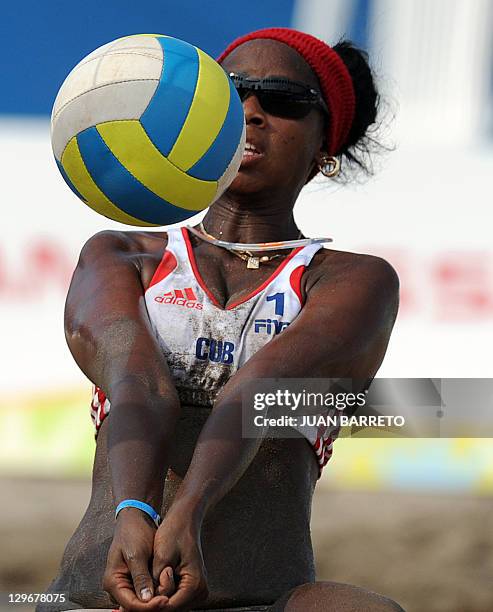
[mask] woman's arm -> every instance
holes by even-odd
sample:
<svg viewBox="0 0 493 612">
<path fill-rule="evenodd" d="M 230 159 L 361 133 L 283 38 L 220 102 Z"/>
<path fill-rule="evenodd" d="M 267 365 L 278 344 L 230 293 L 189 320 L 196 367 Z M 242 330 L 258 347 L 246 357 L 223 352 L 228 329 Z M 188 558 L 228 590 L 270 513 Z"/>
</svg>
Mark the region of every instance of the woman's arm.
<svg viewBox="0 0 493 612">
<path fill-rule="evenodd" d="M 339 274 L 334 268 L 329 275 L 323 276 L 310 290 L 306 304 L 300 314 L 290 326 L 253 356 L 225 385 L 200 436 L 188 471 L 177 494 L 166 520 L 156 535 L 153 576 L 158 577 L 162 567 L 171 564 L 182 579 L 176 594 L 170 598 L 169 609 L 176 609 L 195 600 L 197 590 L 204 589 L 205 575 L 201 575 L 200 538 L 201 524 L 208 510 L 230 490 L 242 475 L 258 451 L 262 439 L 242 438 L 242 414 L 241 391 L 244 385 L 259 378 L 302 378 L 306 377 L 349 378 L 367 381 L 373 378 L 383 359 L 397 312 L 398 304 L 398 279 L 392 267 L 382 259 L 371 257 L 358 257 L 349 270 L 347 265 L 341 266 Z"/>
<path fill-rule="evenodd" d="M 115 506 L 124 499 L 135 499 L 148 503 L 160 512 L 171 437 L 179 412 L 179 402 L 166 360 L 151 327 L 147 313 L 138 265 L 138 246 L 131 235 L 118 232 L 103 232 L 90 239 L 83 249 L 67 297 L 65 316 L 66 337 L 71 352 L 79 366 L 89 379 L 104 391 L 111 403 L 108 428 L 108 450 Z M 147 516 L 139 510 L 129 508 L 121 511 L 116 524 L 115 536 L 109 555 L 104 587 L 125 607 L 136 604 L 134 591 L 140 595 L 143 588 L 153 590 L 148 568 L 155 530 Z"/>
</svg>

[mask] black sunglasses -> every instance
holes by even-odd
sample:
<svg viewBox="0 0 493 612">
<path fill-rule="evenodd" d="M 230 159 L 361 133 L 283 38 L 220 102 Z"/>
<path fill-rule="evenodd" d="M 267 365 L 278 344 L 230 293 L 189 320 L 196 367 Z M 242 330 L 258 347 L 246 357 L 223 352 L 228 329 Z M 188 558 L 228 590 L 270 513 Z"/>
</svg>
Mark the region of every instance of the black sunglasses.
<svg viewBox="0 0 493 612">
<path fill-rule="evenodd" d="M 250 79 L 232 72 L 228 74 L 239 95 L 242 102 L 250 95 L 254 94 L 258 100 L 263 110 L 272 115 L 283 118 L 292 119 L 301 119 L 307 116 L 313 107 L 318 107 L 329 116 L 327 105 L 319 92 L 305 84 L 283 78 Z"/>
</svg>

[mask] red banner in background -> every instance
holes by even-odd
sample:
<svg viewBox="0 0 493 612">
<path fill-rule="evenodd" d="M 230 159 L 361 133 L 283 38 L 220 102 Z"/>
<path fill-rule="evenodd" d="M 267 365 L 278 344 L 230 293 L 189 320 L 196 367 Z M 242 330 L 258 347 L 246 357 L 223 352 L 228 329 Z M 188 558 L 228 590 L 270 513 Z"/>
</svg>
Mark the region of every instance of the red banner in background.
<svg viewBox="0 0 493 612">
<path fill-rule="evenodd" d="M 5 303 L 14 302 L 35 302 L 45 295 L 54 291 L 63 296 L 67 293 L 71 278 L 77 259 L 77 254 L 71 251 L 63 241 L 54 238 L 43 236 L 35 236 L 30 238 L 23 244 L 19 244 L 15 253 L 9 253 L 0 247 L 0 300 Z"/>
<path fill-rule="evenodd" d="M 484 322 L 493 320 L 493 252 L 484 250 L 472 251 L 455 251 L 445 250 L 426 255 L 421 252 L 414 252 L 410 250 L 387 250 L 371 246 L 365 247 L 364 252 L 371 253 L 377 252 L 394 266 L 400 279 L 400 299 L 399 318 L 424 317 L 438 323 Z"/>
</svg>

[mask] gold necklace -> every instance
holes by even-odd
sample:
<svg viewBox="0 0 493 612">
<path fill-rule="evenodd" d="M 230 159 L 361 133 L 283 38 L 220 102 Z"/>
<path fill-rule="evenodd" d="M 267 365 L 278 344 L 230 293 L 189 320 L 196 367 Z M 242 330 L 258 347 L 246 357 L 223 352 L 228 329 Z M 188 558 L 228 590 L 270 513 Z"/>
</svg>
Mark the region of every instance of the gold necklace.
<svg viewBox="0 0 493 612">
<path fill-rule="evenodd" d="M 280 254 L 276 254 L 269 256 L 264 255 L 260 257 L 252 255 L 251 251 L 241 251 L 226 249 L 231 253 L 235 255 L 241 259 L 247 262 L 246 269 L 259 269 L 261 263 L 265 263 L 278 257 L 285 255 L 284 253 Z M 202 233 L 211 238 L 215 240 L 219 240 L 217 238 L 206 231 L 203 225 L 203 222 L 200 222 L 199 226 Z M 300 230 L 298 238 L 301 238 L 302 234 Z"/>
</svg>

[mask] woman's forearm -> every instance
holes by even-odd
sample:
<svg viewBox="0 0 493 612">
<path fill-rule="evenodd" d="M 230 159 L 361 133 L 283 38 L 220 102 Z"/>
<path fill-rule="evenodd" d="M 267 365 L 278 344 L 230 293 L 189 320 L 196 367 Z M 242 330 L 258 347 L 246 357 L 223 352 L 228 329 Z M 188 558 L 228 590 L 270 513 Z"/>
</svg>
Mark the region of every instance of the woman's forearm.
<svg viewBox="0 0 493 612">
<path fill-rule="evenodd" d="M 176 393 L 154 396 L 138 385 L 127 382 L 121 383 L 111 390 L 111 411 L 109 417 L 108 452 L 115 506 L 125 499 L 135 499 L 148 503 L 159 513 L 161 507 L 164 483 L 168 467 L 170 446 L 180 407 Z"/>
</svg>

